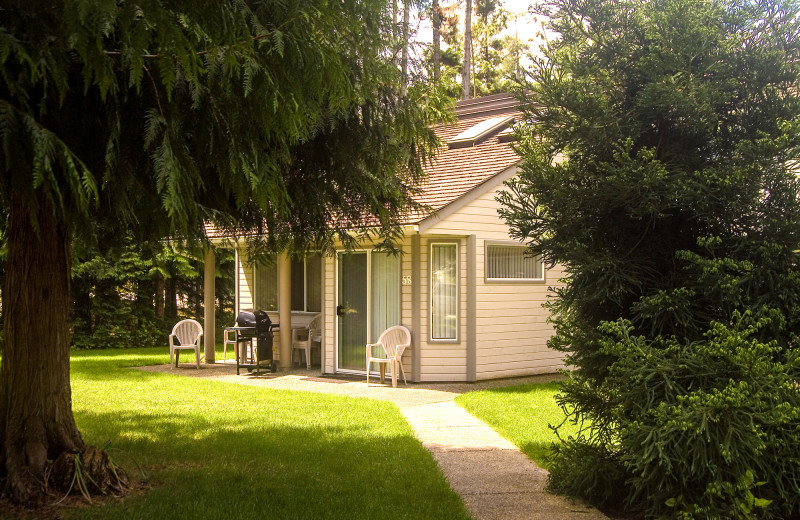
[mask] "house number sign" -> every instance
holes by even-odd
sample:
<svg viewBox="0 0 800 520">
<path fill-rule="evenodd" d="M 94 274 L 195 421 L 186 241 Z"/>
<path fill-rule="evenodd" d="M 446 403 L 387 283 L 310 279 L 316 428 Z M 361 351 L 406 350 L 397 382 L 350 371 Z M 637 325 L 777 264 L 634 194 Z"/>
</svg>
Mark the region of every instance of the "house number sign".
<svg viewBox="0 0 800 520">
<path fill-rule="evenodd" d="M 401 284 L 404 286 L 410 286 L 412 283 L 412 276 L 410 275 L 403 275 L 401 278 Z"/>
</svg>

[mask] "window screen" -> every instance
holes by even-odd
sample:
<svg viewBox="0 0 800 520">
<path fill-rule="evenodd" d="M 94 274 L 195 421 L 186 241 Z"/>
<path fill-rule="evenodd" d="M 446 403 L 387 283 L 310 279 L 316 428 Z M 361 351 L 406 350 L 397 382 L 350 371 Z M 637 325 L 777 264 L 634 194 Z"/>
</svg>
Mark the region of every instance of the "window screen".
<svg viewBox="0 0 800 520">
<path fill-rule="evenodd" d="M 544 279 L 544 271 L 541 257 L 529 255 L 527 246 L 507 245 L 486 245 L 486 279 L 491 280 L 520 281 L 540 281 Z"/>
</svg>

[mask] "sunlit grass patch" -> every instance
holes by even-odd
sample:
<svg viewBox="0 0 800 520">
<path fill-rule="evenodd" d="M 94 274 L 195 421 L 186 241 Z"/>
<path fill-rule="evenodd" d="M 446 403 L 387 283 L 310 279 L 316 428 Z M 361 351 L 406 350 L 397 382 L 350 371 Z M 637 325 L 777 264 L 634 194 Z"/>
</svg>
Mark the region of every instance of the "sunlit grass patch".
<svg viewBox="0 0 800 520">
<path fill-rule="evenodd" d="M 169 362 L 164 348 L 74 352 L 72 358 L 73 408 L 78 425 L 87 443 L 104 446 L 142 487 L 143 491 L 98 507 L 64 510 L 64 518 L 379 518 L 391 511 L 392 518 L 469 518 L 461 501 L 449 487 L 429 453 L 418 442 L 396 406 L 385 402 L 323 394 L 275 390 L 137 370 L 128 367 Z"/>
<path fill-rule="evenodd" d="M 454 400 L 457 404 L 488 424 L 499 433 L 518 447 L 540 466 L 548 468 L 547 458 L 553 442 L 557 442 L 558 438 L 550 426 L 561 425 L 565 415 L 554 399 L 560 388 L 560 382 L 550 382 L 524 385 L 471 392 L 459 396 Z M 576 432 L 578 428 L 567 422 L 560 431 L 560 435 L 565 436 Z"/>
</svg>

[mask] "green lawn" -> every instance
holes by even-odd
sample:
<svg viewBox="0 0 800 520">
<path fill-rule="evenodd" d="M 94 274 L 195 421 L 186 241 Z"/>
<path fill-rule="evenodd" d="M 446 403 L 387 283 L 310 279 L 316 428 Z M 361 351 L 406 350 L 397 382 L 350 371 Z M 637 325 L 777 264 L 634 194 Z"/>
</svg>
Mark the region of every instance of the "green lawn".
<svg viewBox="0 0 800 520">
<path fill-rule="evenodd" d="M 561 383 L 551 382 L 540 384 L 531 384 L 471 392 L 456 397 L 455 402 L 475 416 L 488 424 L 495 430 L 518 447 L 540 466 L 549 469 L 547 458 L 552 443 L 559 440 L 549 425 L 557 426 L 562 423 L 564 416 L 563 412 L 554 401 L 554 397 L 558 392 Z M 563 437 L 578 430 L 571 423 L 566 423 L 560 433 Z"/>
<path fill-rule="evenodd" d="M 461 500 L 449 487 L 430 454 L 420 444 L 395 406 L 385 402 L 319 394 L 271 390 L 135 370 L 127 367 L 168 362 L 164 349 L 77 351 L 72 356 L 73 409 L 86 443 L 107 446 L 115 460 L 145 486 L 121 501 L 93 507 L 64 510 L 64 518 L 142 519 L 163 518 L 285 519 L 340 518 L 469 518 Z"/>
</svg>

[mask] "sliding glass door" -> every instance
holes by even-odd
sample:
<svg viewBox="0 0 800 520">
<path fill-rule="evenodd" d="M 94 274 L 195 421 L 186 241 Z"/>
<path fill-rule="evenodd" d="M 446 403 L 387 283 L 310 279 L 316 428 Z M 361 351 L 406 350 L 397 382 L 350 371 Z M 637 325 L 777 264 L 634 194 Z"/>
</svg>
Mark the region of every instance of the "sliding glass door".
<svg viewBox="0 0 800 520">
<path fill-rule="evenodd" d="M 366 356 L 365 345 L 377 340 L 383 330 L 393 325 L 399 324 L 400 312 L 400 258 L 386 253 L 366 251 L 338 254 L 337 285 L 337 341 L 337 370 L 364 372 Z"/>
</svg>

